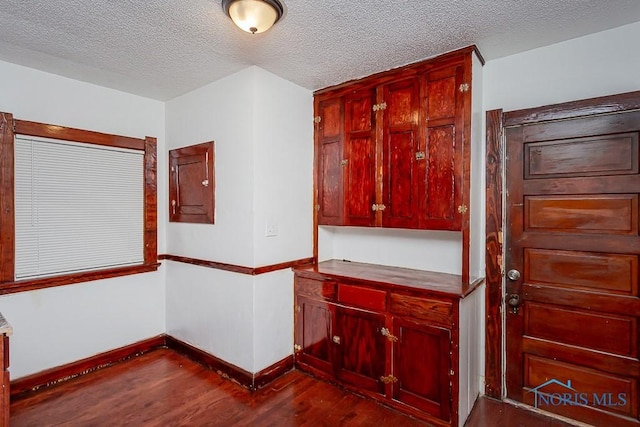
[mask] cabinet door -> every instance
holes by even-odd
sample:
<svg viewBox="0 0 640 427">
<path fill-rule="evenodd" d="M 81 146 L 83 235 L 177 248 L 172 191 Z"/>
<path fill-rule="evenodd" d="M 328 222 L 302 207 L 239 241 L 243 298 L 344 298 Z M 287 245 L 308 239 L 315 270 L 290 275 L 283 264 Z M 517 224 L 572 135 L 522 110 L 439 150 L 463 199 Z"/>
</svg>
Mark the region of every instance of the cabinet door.
<svg viewBox="0 0 640 427">
<path fill-rule="evenodd" d="M 393 399 L 422 410 L 446 421 L 450 420 L 451 412 L 451 390 L 450 385 L 451 353 L 451 334 L 450 330 L 402 318 L 393 318 L 394 335 L 398 336 L 398 341 L 394 343 L 393 374 L 398 380 L 393 386 Z"/>
<path fill-rule="evenodd" d="M 341 307 L 337 307 L 336 314 L 336 330 L 340 341 L 338 345 L 337 375 L 339 379 L 346 383 L 359 387 L 365 390 L 384 394 L 384 385 L 380 379 L 385 373 L 385 364 L 386 360 L 385 345 L 386 340 L 380 332 L 385 323 L 385 315 L 364 310 Z"/>
<path fill-rule="evenodd" d="M 464 139 L 464 98 L 469 93 L 460 90 L 463 79 L 463 65 L 429 71 L 425 76 L 425 98 L 423 106 L 424 117 L 421 121 L 424 125 L 421 152 L 425 153 L 425 162 L 420 165 L 419 195 L 420 228 L 456 230 L 461 230 L 461 215 L 457 208 L 462 204 L 462 187 L 463 183 L 462 154 Z"/>
<path fill-rule="evenodd" d="M 417 160 L 416 155 L 418 151 L 419 83 L 419 78 L 410 78 L 385 85 L 383 91 L 383 97 L 387 107 L 383 110 L 383 186 L 382 191 L 385 208 L 382 214 L 382 222 L 385 227 L 418 228 Z"/>
<path fill-rule="evenodd" d="M 375 155 L 376 151 L 373 106 L 375 99 L 375 89 L 366 89 L 354 92 L 346 97 L 345 108 L 345 156 L 346 160 L 345 189 L 346 225 L 359 226 L 372 226 L 375 222 L 375 213 L 372 209 L 372 205 L 376 203 L 375 180 Z"/>
<path fill-rule="evenodd" d="M 320 119 L 316 127 L 316 157 L 317 185 L 318 223 L 322 225 L 344 225 L 344 216 L 343 159 L 343 98 L 337 97 L 316 102 L 316 117 Z"/>
<path fill-rule="evenodd" d="M 296 353 L 296 361 L 331 375 L 334 373 L 333 361 L 334 345 L 332 344 L 333 334 L 333 326 L 335 306 L 333 304 L 300 296 L 296 297 L 296 322 L 295 326 L 296 344 L 301 347 Z"/>
</svg>

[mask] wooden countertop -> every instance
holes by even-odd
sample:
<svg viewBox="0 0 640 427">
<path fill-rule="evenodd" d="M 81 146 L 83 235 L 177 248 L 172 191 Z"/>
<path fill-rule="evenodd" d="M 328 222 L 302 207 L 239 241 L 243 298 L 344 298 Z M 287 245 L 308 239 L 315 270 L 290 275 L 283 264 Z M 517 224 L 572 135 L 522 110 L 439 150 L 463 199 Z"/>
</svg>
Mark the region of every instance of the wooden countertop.
<svg viewBox="0 0 640 427">
<path fill-rule="evenodd" d="M 413 288 L 424 292 L 451 298 L 463 298 L 470 293 L 485 280 L 477 279 L 469 284 L 463 283 L 460 275 L 413 269 L 337 260 L 330 260 L 319 263 L 292 268 L 300 276 L 316 279 L 340 279 L 344 280 L 355 279 L 368 282 L 375 285 L 392 290 L 396 287 Z"/>
</svg>

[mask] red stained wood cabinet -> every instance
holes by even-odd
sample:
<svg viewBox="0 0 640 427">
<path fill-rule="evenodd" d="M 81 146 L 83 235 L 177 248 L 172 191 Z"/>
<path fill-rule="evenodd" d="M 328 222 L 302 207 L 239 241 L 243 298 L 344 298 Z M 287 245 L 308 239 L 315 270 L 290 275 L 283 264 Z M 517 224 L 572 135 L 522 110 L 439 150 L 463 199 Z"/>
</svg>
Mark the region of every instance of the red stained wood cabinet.
<svg viewBox="0 0 640 427">
<path fill-rule="evenodd" d="M 458 425 L 459 351 L 459 319 L 460 301 L 473 292 L 474 286 L 463 285 L 461 276 L 400 268 L 332 260 L 309 266 L 295 268 L 295 361 L 297 367 L 325 379 L 339 383 L 438 425 Z"/>
<path fill-rule="evenodd" d="M 469 202 L 469 155 L 471 112 L 471 72 L 473 48 L 468 48 L 457 52 L 341 85 L 315 92 L 316 207 L 319 225 L 374 226 L 421 229 L 461 230 Z"/>
</svg>

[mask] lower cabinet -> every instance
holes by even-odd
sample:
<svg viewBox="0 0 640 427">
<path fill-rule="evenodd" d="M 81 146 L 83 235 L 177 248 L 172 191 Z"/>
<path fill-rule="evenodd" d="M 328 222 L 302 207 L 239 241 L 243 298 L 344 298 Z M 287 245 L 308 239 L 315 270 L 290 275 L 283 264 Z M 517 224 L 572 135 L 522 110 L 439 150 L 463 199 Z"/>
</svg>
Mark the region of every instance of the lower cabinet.
<svg viewBox="0 0 640 427">
<path fill-rule="evenodd" d="M 399 339 L 394 344 L 393 372 L 397 378 L 393 388 L 393 399 L 397 401 L 422 410 L 443 420 L 449 420 L 451 412 L 451 359 L 452 351 L 450 330 L 405 318 L 394 318 L 394 333 Z"/>
<path fill-rule="evenodd" d="M 298 368 L 330 381 L 335 382 L 438 425 L 459 425 L 458 402 L 459 325 L 458 320 L 459 301 L 464 295 L 430 291 L 426 286 L 415 287 L 414 280 L 403 286 L 397 279 L 390 283 L 381 282 L 378 275 L 373 282 L 360 270 L 352 277 L 333 273 L 333 268 L 324 272 L 317 267 L 295 268 L 295 363 Z M 344 268 L 353 270 L 354 266 L 345 264 Z M 365 267 L 376 271 L 375 265 Z"/>
<path fill-rule="evenodd" d="M 385 324 L 385 315 L 369 311 L 340 306 L 336 308 L 335 325 L 336 334 L 334 341 L 337 354 L 335 368 L 337 378 L 342 382 L 376 393 L 385 394 L 384 383 L 379 379 L 385 375 L 386 367 L 386 344 L 385 339 L 380 332 Z"/>
</svg>

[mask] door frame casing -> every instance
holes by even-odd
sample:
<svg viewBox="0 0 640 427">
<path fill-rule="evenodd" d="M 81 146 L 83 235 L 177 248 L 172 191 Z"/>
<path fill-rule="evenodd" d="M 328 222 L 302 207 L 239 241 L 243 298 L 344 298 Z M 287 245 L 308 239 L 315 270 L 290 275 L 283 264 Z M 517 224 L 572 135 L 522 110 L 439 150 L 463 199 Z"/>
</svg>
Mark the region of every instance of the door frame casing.
<svg viewBox="0 0 640 427">
<path fill-rule="evenodd" d="M 503 245 L 503 231 L 506 226 L 504 222 L 503 203 L 506 185 L 504 174 L 505 161 L 504 152 L 504 128 L 512 126 L 517 126 L 535 123 L 614 113 L 640 109 L 640 91 L 619 94 L 526 109 L 505 112 L 501 109 L 486 111 L 486 154 L 485 158 L 486 178 L 485 196 L 486 208 L 486 250 L 485 254 L 486 286 L 485 297 L 486 307 L 485 330 L 485 395 L 502 400 L 506 393 L 503 379 L 506 374 L 505 360 L 504 289 L 504 270 L 509 267 L 502 264 L 505 256 Z"/>
</svg>

